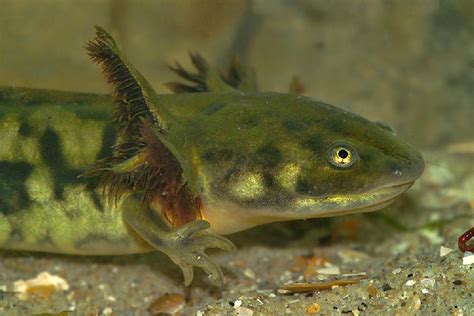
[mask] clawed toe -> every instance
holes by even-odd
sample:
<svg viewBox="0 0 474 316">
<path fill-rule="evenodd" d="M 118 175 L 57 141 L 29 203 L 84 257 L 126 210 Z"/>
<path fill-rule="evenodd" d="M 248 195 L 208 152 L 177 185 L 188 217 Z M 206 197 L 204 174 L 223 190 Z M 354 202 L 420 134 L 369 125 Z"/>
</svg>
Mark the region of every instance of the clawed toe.
<svg viewBox="0 0 474 316">
<path fill-rule="evenodd" d="M 200 246 L 201 251 L 204 251 L 209 248 L 220 249 L 224 250 L 225 251 L 232 251 L 236 249 L 235 245 L 229 240 L 225 238 L 215 234 L 210 234 L 210 233 L 205 235 L 199 240 Z"/>
<path fill-rule="evenodd" d="M 203 231 L 209 228 L 210 224 L 206 221 L 202 220 L 197 220 L 181 227 L 175 232 L 180 238 L 191 238 L 192 235 L 198 232 Z"/>
<path fill-rule="evenodd" d="M 193 266 L 185 263 L 177 263 L 177 264 L 181 269 L 183 274 L 184 280 L 184 284 L 185 286 L 189 286 L 191 283 L 193 279 Z"/>
<path fill-rule="evenodd" d="M 203 254 L 199 254 L 196 258 L 196 262 L 193 264 L 204 270 L 207 274 L 210 280 L 214 283 L 219 286 L 222 286 L 223 282 L 223 274 L 219 266 L 212 261 L 206 254 L 202 253 Z"/>
<path fill-rule="evenodd" d="M 180 266 L 183 273 L 185 286 L 189 286 L 193 278 L 193 267 L 196 266 L 204 270 L 208 275 L 212 282 L 219 286 L 223 285 L 223 274 L 219 266 L 211 260 L 209 256 L 204 253 L 208 248 L 215 248 L 227 251 L 233 251 L 235 247 L 232 242 L 225 238 L 205 230 L 209 228 L 209 223 L 203 220 L 199 220 L 187 224 L 181 227 L 171 235 L 169 237 L 170 242 L 168 250 L 168 254 L 175 263 Z"/>
</svg>

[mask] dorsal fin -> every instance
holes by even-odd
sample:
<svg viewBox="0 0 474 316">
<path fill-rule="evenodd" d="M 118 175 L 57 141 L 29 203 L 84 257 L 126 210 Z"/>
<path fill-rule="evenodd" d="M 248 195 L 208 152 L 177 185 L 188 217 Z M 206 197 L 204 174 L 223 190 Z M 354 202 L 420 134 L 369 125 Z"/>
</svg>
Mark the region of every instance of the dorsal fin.
<svg viewBox="0 0 474 316">
<path fill-rule="evenodd" d="M 235 92 L 236 90 L 245 91 L 257 91 L 255 74 L 252 70 L 241 65 L 237 58 L 234 58 L 230 64 L 226 73 L 221 74 L 213 68 L 209 66 L 208 62 L 198 53 L 190 52 L 190 59 L 197 73 L 186 70 L 179 62 L 175 62 L 175 66 L 169 66 L 170 69 L 187 82 L 170 82 L 165 85 L 175 93 L 180 93 L 217 92 Z"/>
<path fill-rule="evenodd" d="M 123 56 L 112 37 L 103 28 L 96 26 L 96 38 L 86 43 L 86 48 L 93 61 L 101 65 L 107 77 L 109 83 L 114 85 L 114 101 L 116 105 L 114 111 L 114 119 L 119 128 L 119 137 L 112 156 L 98 161 L 94 166 L 85 172 L 82 176 L 93 178 L 92 188 L 102 188 L 104 195 L 111 201 L 116 203 L 124 193 L 129 192 L 142 194 L 142 202 L 154 208 L 158 205 L 160 210 L 171 226 L 177 227 L 200 217 L 200 201 L 198 197 L 194 196 L 183 178 L 183 170 L 179 161 L 179 155 L 166 138 L 167 120 L 173 117 L 164 109 L 160 108 L 160 115 L 155 114 L 157 95 L 146 80 Z"/>
</svg>

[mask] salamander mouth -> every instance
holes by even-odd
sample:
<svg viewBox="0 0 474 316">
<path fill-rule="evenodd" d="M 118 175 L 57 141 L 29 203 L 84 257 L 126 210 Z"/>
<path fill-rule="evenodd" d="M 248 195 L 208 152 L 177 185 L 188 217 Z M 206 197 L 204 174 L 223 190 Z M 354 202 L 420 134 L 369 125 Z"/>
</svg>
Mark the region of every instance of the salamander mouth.
<svg viewBox="0 0 474 316">
<path fill-rule="evenodd" d="M 392 203 L 404 192 L 412 186 L 413 182 L 380 188 L 369 193 L 350 196 L 334 196 L 323 198 L 307 197 L 303 197 L 293 202 L 296 204 L 289 204 L 283 209 L 276 210 L 275 208 L 244 208 L 236 203 L 221 201 L 212 203 L 208 203 L 204 209 L 203 218 L 207 220 L 211 223 L 213 231 L 220 234 L 229 234 L 259 225 L 273 222 L 334 216 L 373 211 L 386 207 Z"/>
<path fill-rule="evenodd" d="M 414 181 L 385 187 L 363 194 L 353 195 L 336 195 L 323 198 L 314 198 L 310 197 L 298 199 L 295 203 L 293 212 L 294 216 L 309 218 L 313 218 L 335 216 L 373 211 L 381 209 L 391 204 L 403 193 L 413 185 Z"/>
</svg>

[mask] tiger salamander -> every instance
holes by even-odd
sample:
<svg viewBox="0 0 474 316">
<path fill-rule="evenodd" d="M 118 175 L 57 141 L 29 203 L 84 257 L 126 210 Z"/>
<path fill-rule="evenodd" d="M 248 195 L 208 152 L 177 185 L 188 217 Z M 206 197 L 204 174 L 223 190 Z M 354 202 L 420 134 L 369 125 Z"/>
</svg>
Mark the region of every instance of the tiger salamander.
<svg viewBox="0 0 474 316">
<path fill-rule="evenodd" d="M 104 29 L 97 27 L 95 37 L 85 45 L 92 60 L 101 66 L 113 88 L 113 96 L 10 87 L 0 87 L 0 248 L 7 249 L 83 255 L 112 255 L 138 253 L 158 250 L 164 252 L 182 269 L 186 286 L 193 280 L 193 266 L 203 268 L 215 282 L 222 282 L 222 271 L 204 252 L 209 248 L 232 250 L 234 246 L 224 235 L 271 222 L 323 217 L 377 210 L 390 204 L 413 184 L 424 168 L 423 156 L 385 125 L 372 122 L 348 111 L 293 93 L 258 92 L 254 73 L 234 60 L 225 73 L 216 72 L 199 54 L 190 54 L 197 72 L 189 71 L 178 64 L 170 67 L 184 80 L 167 84 L 175 94 L 157 94 L 143 76 L 126 59 L 112 38 Z"/>
</svg>

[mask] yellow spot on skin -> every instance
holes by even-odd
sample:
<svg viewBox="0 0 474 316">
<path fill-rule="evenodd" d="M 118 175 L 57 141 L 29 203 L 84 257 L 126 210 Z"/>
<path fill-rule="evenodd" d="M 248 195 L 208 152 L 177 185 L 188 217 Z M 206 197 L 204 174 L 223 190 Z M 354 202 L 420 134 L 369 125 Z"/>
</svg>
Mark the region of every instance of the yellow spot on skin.
<svg viewBox="0 0 474 316">
<path fill-rule="evenodd" d="M 284 188 L 288 190 L 294 190 L 298 179 L 299 174 L 301 170 L 300 166 L 299 166 L 295 164 L 288 164 L 284 166 L 280 172 L 276 177 L 276 179 L 280 185 Z"/>
<path fill-rule="evenodd" d="M 246 200 L 258 198 L 264 194 L 264 189 L 263 178 L 260 174 L 252 173 L 248 173 L 236 179 L 236 182 L 231 185 L 231 192 L 235 197 Z"/>
<path fill-rule="evenodd" d="M 52 118 L 56 123 L 54 127 L 60 135 L 65 156 L 72 168 L 81 169 L 89 166 L 94 163 L 102 145 L 102 140 L 105 123 L 93 120 L 87 120 L 81 119 L 71 113 L 60 111 L 53 114 L 61 117 L 59 118 Z"/>
<path fill-rule="evenodd" d="M 22 138 L 18 138 L 17 144 L 18 150 L 18 154 L 17 152 L 18 158 L 16 159 L 20 159 L 31 163 L 35 163 L 40 160 L 40 151 L 39 147 L 40 147 L 36 139 L 32 137 L 20 137 Z"/>
<path fill-rule="evenodd" d="M 52 219 L 55 229 L 51 231 L 51 238 L 56 244 L 60 244 L 72 251 L 74 243 L 84 238 L 90 233 L 100 235 L 106 236 L 112 240 L 128 234 L 127 230 L 123 224 L 120 212 L 107 208 L 102 212 L 97 209 L 93 201 L 87 191 L 81 186 L 66 186 L 64 193 L 64 201 L 62 215 Z"/>
<path fill-rule="evenodd" d="M 45 167 L 37 166 L 33 171 L 29 178 L 25 182 L 26 189 L 30 198 L 34 201 L 42 203 L 46 203 L 54 199 L 53 184 L 53 180 L 51 176 Z"/>
<path fill-rule="evenodd" d="M 11 226 L 9 222 L 3 214 L 0 214 L 0 246 L 6 242 L 9 238 L 9 237 L 11 230 Z"/>
<path fill-rule="evenodd" d="M 309 207 L 316 205 L 317 203 L 316 199 L 306 198 L 303 198 L 296 200 L 295 203 L 296 208 L 300 208 Z"/>
<path fill-rule="evenodd" d="M 78 253 L 78 249 L 75 248 L 75 243 L 81 240 L 91 234 L 107 236 L 112 242 L 118 238 L 127 237 L 129 233 L 127 228 L 124 224 L 120 212 L 112 208 L 107 208 L 103 211 L 98 211 L 88 191 L 84 190 L 84 186 L 66 186 L 64 189 L 64 200 L 60 201 L 52 199 L 48 201 L 37 202 L 30 208 L 28 212 L 21 213 L 15 220 L 19 222 L 24 233 L 25 241 L 16 248 L 22 248 L 23 245 L 25 249 L 45 250 L 38 248 L 42 245 L 38 243 L 48 237 L 59 250 L 64 253 Z M 117 247 L 125 247 L 122 245 L 106 244 L 108 245 L 100 245 L 102 249 L 89 249 L 89 253 L 106 254 L 113 251 Z M 35 249 L 34 245 L 39 245 Z"/>
<path fill-rule="evenodd" d="M 16 118 L 12 117 L 8 117 L 0 122 L 0 143 L 1 141 L 0 150 L 0 160 L 7 160 L 11 161 L 12 159 L 16 160 L 15 154 L 12 150 L 14 146 L 18 136 L 19 124 Z"/>
</svg>

